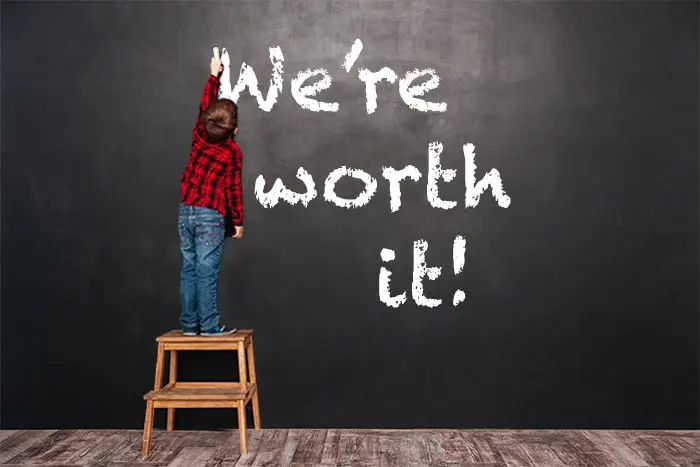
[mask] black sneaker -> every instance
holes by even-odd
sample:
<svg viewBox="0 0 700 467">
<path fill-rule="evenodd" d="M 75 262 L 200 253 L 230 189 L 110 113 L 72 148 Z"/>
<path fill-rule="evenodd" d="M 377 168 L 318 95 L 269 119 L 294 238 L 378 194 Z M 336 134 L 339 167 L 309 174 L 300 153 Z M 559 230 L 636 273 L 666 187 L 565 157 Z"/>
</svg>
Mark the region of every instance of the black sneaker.
<svg viewBox="0 0 700 467">
<path fill-rule="evenodd" d="M 233 334 L 236 330 L 236 328 L 228 329 L 223 325 L 218 325 L 212 329 L 208 330 L 203 330 L 201 333 L 202 336 L 217 336 Z"/>
<path fill-rule="evenodd" d="M 198 329 L 196 328 L 191 329 L 189 328 L 183 328 L 183 335 L 186 336 L 196 336 L 198 333 Z"/>
</svg>

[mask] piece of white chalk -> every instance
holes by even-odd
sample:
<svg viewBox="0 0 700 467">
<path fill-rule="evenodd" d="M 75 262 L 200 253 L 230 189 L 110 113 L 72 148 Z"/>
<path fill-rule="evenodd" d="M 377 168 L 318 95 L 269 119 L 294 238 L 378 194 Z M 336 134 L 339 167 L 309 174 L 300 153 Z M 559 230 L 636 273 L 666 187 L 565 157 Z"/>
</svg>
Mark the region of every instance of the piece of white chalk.
<svg viewBox="0 0 700 467">
<path fill-rule="evenodd" d="M 219 52 L 219 48 L 217 47 L 213 47 L 213 54 L 215 59 L 219 60 L 220 58 Z"/>
</svg>

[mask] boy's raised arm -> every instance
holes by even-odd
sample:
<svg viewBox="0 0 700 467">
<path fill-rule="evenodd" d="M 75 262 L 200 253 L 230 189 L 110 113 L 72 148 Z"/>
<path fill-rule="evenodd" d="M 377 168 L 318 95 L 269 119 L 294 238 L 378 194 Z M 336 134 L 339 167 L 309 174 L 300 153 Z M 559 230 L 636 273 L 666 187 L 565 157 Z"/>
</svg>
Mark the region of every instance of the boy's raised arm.
<svg viewBox="0 0 700 467">
<path fill-rule="evenodd" d="M 201 116 L 211 103 L 216 100 L 220 83 L 219 78 L 219 74 L 224 69 L 220 59 L 218 56 L 218 49 L 215 48 L 214 55 L 211 60 L 210 65 L 210 71 L 201 99 L 196 124 L 199 124 Z"/>
</svg>

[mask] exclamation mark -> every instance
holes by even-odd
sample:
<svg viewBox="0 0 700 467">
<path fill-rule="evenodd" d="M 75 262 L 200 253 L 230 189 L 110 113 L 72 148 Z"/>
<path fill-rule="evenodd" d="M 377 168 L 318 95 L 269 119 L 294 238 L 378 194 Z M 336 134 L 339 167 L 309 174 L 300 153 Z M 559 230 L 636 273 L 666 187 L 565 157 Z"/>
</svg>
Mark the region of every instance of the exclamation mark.
<svg viewBox="0 0 700 467">
<path fill-rule="evenodd" d="M 466 241 L 463 237 L 457 236 L 454 241 L 453 246 L 453 251 L 454 273 L 456 275 L 462 272 L 465 263 Z M 466 296 L 465 292 L 459 289 L 458 288 L 453 297 L 453 306 L 457 306 L 465 300 Z"/>
</svg>

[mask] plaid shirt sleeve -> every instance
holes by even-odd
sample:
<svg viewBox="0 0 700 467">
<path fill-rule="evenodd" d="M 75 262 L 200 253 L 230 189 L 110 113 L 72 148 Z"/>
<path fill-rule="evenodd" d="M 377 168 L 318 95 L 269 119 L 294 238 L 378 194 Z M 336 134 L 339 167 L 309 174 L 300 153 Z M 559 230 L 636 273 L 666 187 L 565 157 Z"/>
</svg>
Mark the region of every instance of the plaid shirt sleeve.
<svg viewBox="0 0 700 467">
<path fill-rule="evenodd" d="M 200 102 L 199 110 L 196 122 L 195 127 L 199 126 L 201 119 L 202 114 L 217 97 L 218 89 L 220 83 L 218 77 L 213 75 L 209 74 Z"/>
<path fill-rule="evenodd" d="M 242 178 L 241 174 L 242 168 L 242 152 L 238 146 L 234 144 L 232 170 L 226 180 L 228 209 L 232 219 L 233 226 L 242 226 L 243 222 Z"/>
</svg>

